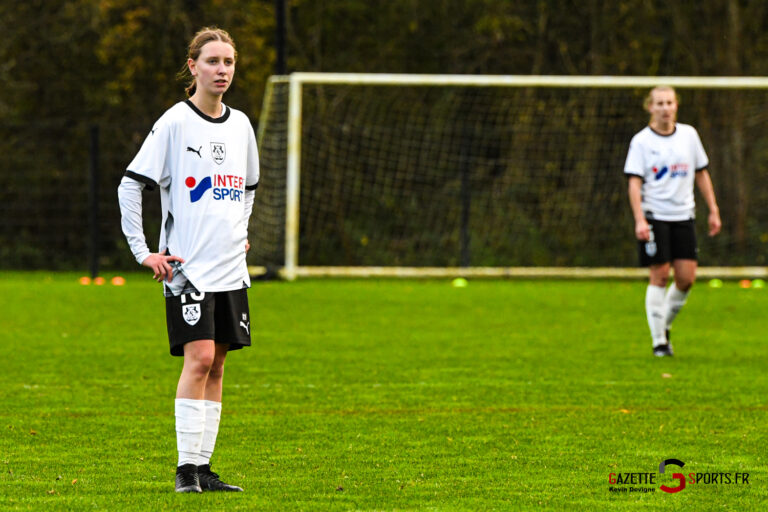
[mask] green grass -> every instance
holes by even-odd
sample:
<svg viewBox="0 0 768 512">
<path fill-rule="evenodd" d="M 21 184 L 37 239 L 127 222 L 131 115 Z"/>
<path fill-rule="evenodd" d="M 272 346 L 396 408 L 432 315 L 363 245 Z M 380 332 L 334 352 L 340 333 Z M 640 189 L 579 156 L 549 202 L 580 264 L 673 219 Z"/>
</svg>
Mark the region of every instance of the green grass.
<svg viewBox="0 0 768 512">
<path fill-rule="evenodd" d="M 213 466 L 227 480 L 246 488 L 245 494 L 175 495 L 172 477 L 176 461 L 173 401 L 181 360 L 168 355 L 162 293 L 147 274 L 128 275 L 126 286 L 80 286 L 75 274 L 1 273 L 0 278 L 0 324 L 3 336 L 0 378 L 0 508 L 15 510 L 412 510 L 649 509 L 668 510 L 756 509 L 768 499 L 766 452 L 766 346 L 768 290 L 741 290 L 732 282 L 717 290 L 698 284 L 674 327 L 675 359 L 652 358 L 644 311 L 643 282 L 471 281 L 467 289 L 452 288 L 447 281 L 349 281 L 337 280 L 255 283 L 250 293 L 254 346 L 229 355 L 225 379 L 223 416 Z M 685 461 L 683 472 L 747 472 L 750 485 L 691 485 L 676 495 L 658 491 L 659 482 L 675 485 L 670 475 L 657 475 L 656 493 L 609 493 L 608 477 L 611 472 L 655 473 L 665 457 Z"/>
</svg>

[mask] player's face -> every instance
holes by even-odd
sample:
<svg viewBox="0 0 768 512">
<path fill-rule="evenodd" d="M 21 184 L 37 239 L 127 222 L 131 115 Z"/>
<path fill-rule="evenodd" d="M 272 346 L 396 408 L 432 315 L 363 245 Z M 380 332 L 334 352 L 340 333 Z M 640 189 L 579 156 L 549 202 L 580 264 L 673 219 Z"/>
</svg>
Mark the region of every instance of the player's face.
<svg viewBox="0 0 768 512">
<path fill-rule="evenodd" d="M 675 122 L 678 105 L 675 92 L 669 89 L 661 89 L 652 92 L 652 100 L 649 106 L 649 111 L 651 115 L 651 124 L 658 125 L 668 125 Z"/>
<path fill-rule="evenodd" d="M 197 60 L 189 59 L 188 63 L 190 70 L 196 81 L 196 89 L 201 92 L 216 96 L 221 96 L 227 91 L 233 79 L 235 68 L 235 50 L 230 44 L 220 41 L 212 41 L 207 43 L 201 48 L 201 52 Z"/>
</svg>

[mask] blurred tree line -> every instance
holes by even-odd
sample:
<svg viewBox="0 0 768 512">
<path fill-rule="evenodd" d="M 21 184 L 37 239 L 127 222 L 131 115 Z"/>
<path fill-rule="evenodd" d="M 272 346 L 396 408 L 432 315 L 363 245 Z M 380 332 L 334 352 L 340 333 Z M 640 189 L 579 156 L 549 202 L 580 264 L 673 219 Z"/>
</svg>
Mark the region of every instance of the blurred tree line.
<svg viewBox="0 0 768 512">
<path fill-rule="evenodd" d="M 30 0 L 22 3 L 0 2 L 0 81 L 3 93 L 0 97 L 0 268 L 87 268 L 89 127 L 100 127 L 99 186 L 101 264 L 113 268 L 131 268 L 135 265 L 120 232 L 115 186 L 155 119 L 183 96 L 183 86 L 175 76 L 185 63 L 186 44 L 197 29 L 210 24 L 225 28 L 234 36 L 239 53 L 235 83 L 224 101 L 248 114 L 255 124 L 260 112 L 265 81 L 275 68 L 275 0 Z M 751 0 L 678 1 L 644 0 L 527 0 L 287 0 L 287 71 L 680 76 L 766 75 L 768 3 Z M 728 169 L 712 169 L 726 224 L 733 227 L 737 246 L 749 237 L 752 205 L 765 204 L 765 192 L 755 186 L 754 176 L 765 171 L 745 165 L 745 153 L 751 143 L 750 120 L 756 118 L 752 107 L 729 95 L 729 103 L 713 107 L 728 126 L 699 126 L 706 146 L 708 132 L 727 131 L 725 148 L 707 147 L 710 153 L 723 152 L 717 162 L 728 162 Z M 146 222 L 148 238 L 154 244 L 157 223 Z M 693 103 L 684 105 L 688 112 L 700 107 Z M 149 207 L 157 202 L 155 196 L 145 199 Z"/>
</svg>

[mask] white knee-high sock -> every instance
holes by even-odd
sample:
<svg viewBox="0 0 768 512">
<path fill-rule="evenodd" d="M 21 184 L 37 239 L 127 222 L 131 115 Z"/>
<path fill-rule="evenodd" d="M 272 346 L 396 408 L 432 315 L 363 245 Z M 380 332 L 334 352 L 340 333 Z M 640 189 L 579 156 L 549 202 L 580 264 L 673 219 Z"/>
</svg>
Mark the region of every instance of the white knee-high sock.
<svg viewBox="0 0 768 512">
<path fill-rule="evenodd" d="M 205 403 L 203 400 L 183 399 L 176 398 L 175 403 L 176 429 L 177 435 L 177 447 L 179 456 L 178 465 L 191 464 L 197 465 L 198 458 L 201 450 L 204 431 L 205 419 Z"/>
<path fill-rule="evenodd" d="M 210 463 L 210 459 L 214 450 L 219 427 L 221 412 L 221 403 L 213 401 L 205 400 L 205 428 L 202 440 L 202 446 L 197 465 L 205 465 Z"/>
<path fill-rule="evenodd" d="M 648 284 L 645 301 L 647 318 L 654 347 L 666 343 L 665 328 L 664 303 L 665 299 L 665 288 Z"/>
<path fill-rule="evenodd" d="M 666 294 L 664 305 L 665 317 L 665 328 L 670 329 L 672 322 L 685 304 L 690 290 L 684 292 L 679 290 L 674 283 L 669 288 Z"/>
</svg>

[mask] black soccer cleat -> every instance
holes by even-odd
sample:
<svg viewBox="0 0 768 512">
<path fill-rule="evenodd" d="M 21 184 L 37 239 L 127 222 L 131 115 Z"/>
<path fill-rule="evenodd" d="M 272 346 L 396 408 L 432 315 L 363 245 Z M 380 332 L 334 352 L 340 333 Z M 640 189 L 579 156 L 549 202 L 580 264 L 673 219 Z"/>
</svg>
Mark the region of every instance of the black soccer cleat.
<svg viewBox="0 0 768 512">
<path fill-rule="evenodd" d="M 197 466 L 194 464 L 185 464 L 181 466 L 178 466 L 176 470 L 175 489 L 177 493 L 202 493 L 202 491 L 198 476 Z"/>
<path fill-rule="evenodd" d="M 242 488 L 222 482 L 219 478 L 219 475 L 211 471 L 209 464 L 197 466 L 197 472 L 199 479 L 200 487 L 205 491 L 243 492 Z"/>
<path fill-rule="evenodd" d="M 653 354 L 657 357 L 670 357 L 674 355 L 671 344 L 667 343 L 665 344 L 661 344 L 653 347 Z"/>
</svg>

